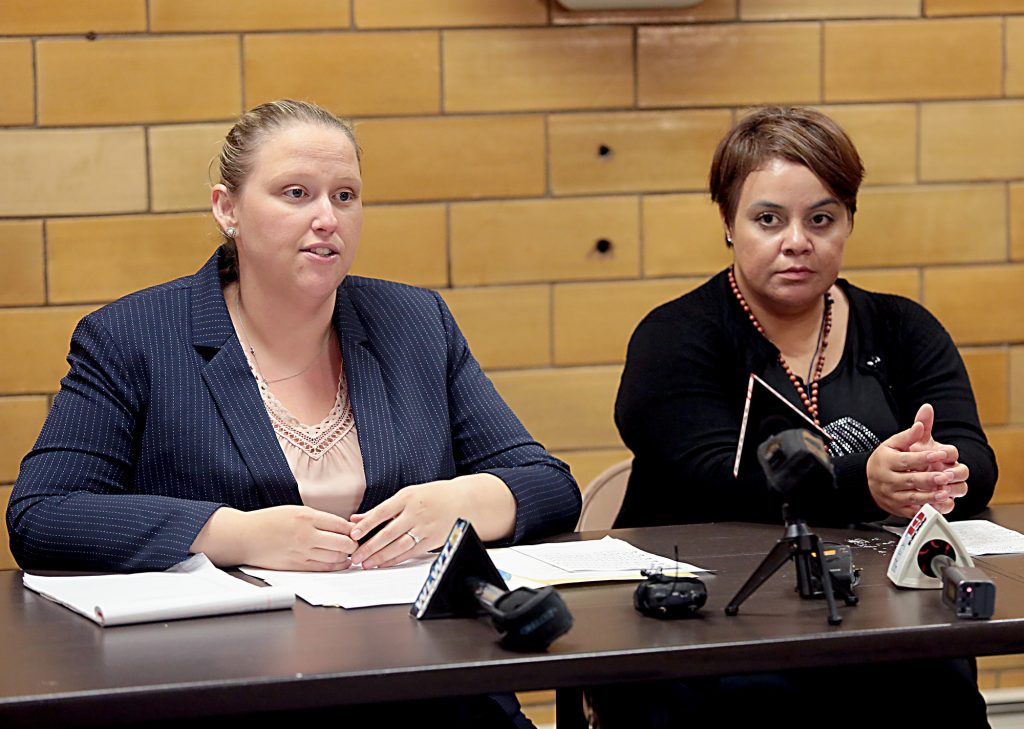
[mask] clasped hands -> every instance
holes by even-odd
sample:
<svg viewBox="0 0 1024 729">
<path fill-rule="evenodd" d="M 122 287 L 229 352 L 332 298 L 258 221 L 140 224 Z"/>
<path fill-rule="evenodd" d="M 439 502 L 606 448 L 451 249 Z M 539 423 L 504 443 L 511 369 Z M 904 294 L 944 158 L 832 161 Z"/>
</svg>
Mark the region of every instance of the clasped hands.
<svg viewBox="0 0 1024 729">
<path fill-rule="evenodd" d="M 497 499 L 511 500 L 511 525 L 514 521 L 514 501 L 503 481 L 489 474 L 478 474 L 408 486 L 363 514 L 353 514 L 350 519 L 305 506 L 286 505 L 245 512 L 225 507 L 214 512 L 192 545 L 191 552 L 203 552 L 216 564 L 224 566 L 246 564 L 270 569 L 304 571 L 341 571 L 358 564 L 367 569 L 392 566 L 412 558 L 422 556 L 442 545 L 456 519 L 463 516 L 468 518 Z M 381 528 L 360 545 L 361 541 L 377 527 Z M 502 533 L 485 538 L 495 539 L 506 535 Z"/>
<path fill-rule="evenodd" d="M 966 465 L 958 462 L 958 452 L 955 446 L 938 443 L 933 439 L 934 410 L 930 404 L 924 404 L 920 408 L 911 427 L 890 437 L 873 451 L 867 462 L 867 477 L 869 490 L 876 503 L 887 512 L 898 516 L 911 517 L 925 504 L 930 504 L 939 512 L 945 514 L 954 508 L 954 499 L 966 495 L 969 470 Z"/>
</svg>

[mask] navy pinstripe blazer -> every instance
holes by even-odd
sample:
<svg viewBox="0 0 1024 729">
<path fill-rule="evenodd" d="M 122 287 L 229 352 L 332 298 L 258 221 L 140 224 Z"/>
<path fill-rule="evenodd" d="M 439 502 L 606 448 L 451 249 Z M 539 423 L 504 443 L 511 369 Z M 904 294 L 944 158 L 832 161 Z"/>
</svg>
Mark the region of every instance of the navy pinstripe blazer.
<svg viewBox="0 0 1024 729">
<path fill-rule="evenodd" d="M 297 485 L 281 449 L 229 317 L 218 276 L 218 253 L 198 273 L 127 296 L 83 318 L 72 337 L 68 372 L 33 450 L 24 459 L 7 511 L 12 551 L 23 568 L 119 570 L 163 569 L 185 558 L 192 542 L 213 511 L 223 504 L 246 510 L 300 502 Z M 507 483 L 518 503 L 513 541 L 572 530 L 580 510 L 580 493 L 566 466 L 536 444 L 484 375 L 438 293 L 386 281 L 348 276 L 338 291 L 334 316 L 357 426 L 367 485 L 360 511 L 373 507 L 404 486 L 479 472 L 493 473 Z"/>
</svg>

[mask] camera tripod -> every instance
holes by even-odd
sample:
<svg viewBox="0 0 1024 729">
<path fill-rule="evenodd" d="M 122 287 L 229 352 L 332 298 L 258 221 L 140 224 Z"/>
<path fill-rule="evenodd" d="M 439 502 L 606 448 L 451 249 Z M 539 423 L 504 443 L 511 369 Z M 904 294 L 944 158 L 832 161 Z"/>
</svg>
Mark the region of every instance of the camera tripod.
<svg viewBox="0 0 1024 729">
<path fill-rule="evenodd" d="M 818 536 L 811 532 L 803 519 L 790 517 L 788 505 L 783 505 L 783 511 L 786 527 L 785 536 L 778 541 L 725 608 L 726 616 L 738 615 L 739 606 L 790 559 L 795 560 L 797 572 L 797 588 L 802 599 L 824 596 L 827 605 L 829 625 L 839 625 L 843 621 L 837 610 L 835 595 L 839 594 L 847 605 L 855 605 L 858 601 L 850 585 L 836 579 L 829 569 Z"/>
</svg>

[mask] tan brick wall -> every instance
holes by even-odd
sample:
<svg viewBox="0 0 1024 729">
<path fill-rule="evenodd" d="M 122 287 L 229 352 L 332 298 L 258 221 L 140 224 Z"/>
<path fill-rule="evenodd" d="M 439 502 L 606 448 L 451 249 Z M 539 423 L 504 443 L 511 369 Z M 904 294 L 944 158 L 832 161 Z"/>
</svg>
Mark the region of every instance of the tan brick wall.
<svg viewBox="0 0 1024 729">
<path fill-rule="evenodd" d="M 256 103 L 285 93 L 310 98 L 354 118 L 364 151 L 366 229 L 355 271 L 441 289 L 494 382 L 538 438 L 573 465 L 582 483 L 626 455 L 610 417 L 627 337 L 646 310 L 695 286 L 728 260 L 715 210 L 705 196 L 707 168 L 716 139 L 746 107 L 760 103 L 805 103 L 821 107 L 848 127 L 869 168 L 855 233 L 848 244 L 845 275 L 861 286 L 908 295 L 929 305 L 963 347 L 982 413 L 1003 467 L 997 501 L 1024 501 L 1024 57 L 1024 0 L 709 0 L 689 9 L 571 13 L 552 0 L 312 0 L 286 10 L 276 0 L 249 0 L 231 8 L 204 0 L 6 0 L 0 8 L 0 339 L 8 354 L 0 360 L 0 500 L 5 498 L 63 374 L 69 334 L 81 314 L 124 293 L 198 268 L 216 242 L 208 209 L 208 166 L 232 117 Z"/>
</svg>

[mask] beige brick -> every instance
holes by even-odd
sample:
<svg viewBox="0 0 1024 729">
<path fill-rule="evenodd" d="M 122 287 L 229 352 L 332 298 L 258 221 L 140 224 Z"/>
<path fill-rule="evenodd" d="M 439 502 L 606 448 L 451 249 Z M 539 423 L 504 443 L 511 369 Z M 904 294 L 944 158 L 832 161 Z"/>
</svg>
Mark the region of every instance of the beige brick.
<svg viewBox="0 0 1024 729">
<path fill-rule="evenodd" d="M 126 127 L 109 129 L 55 130 L 0 130 L 0 167 L 4 172 L 0 177 L 0 215 L 17 216 L 128 212 L 145 210 L 147 203 L 144 135 L 141 128 Z"/>
<path fill-rule="evenodd" d="M 1010 421 L 1015 424 L 1024 425 L 1024 346 L 1015 346 L 1010 348 L 1009 364 L 1010 370 L 1009 405 Z"/>
<path fill-rule="evenodd" d="M 16 308 L 0 309 L 0 339 L 8 351 L 19 355 L 0 358 L 0 393 L 8 394 L 52 393 L 58 391 L 60 378 L 66 374 L 68 367 L 66 360 L 72 331 L 79 320 L 95 307 L 48 307 L 44 308 Z"/>
<path fill-rule="evenodd" d="M 986 435 L 995 453 L 999 469 L 999 477 L 992 503 L 996 504 L 1024 502 L 1024 427 L 996 427 L 986 429 Z"/>
<path fill-rule="evenodd" d="M 514 2 L 495 2 L 491 0 L 446 0 L 442 2 L 424 2 L 420 0 L 355 0 L 355 24 L 361 28 L 455 27 L 464 26 L 543 25 L 547 23 L 548 16 L 546 0 L 518 0 Z"/>
<path fill-rule="evenodd" d="M 977 685 L 980 691 L 987 691 L 998 687 L 998 673 L 996 672 L 978 669 Z"/>
<path fill-rule="evenodd" d="M 872 104 L 868 105 L 842 105 L 822 107 L 822 110 L 842 125 L 857 147 L 866 168 L 865 185 L 907 184 L 916 182 L 917 118 L 916 106 L 909 104 Z"/>
<path fill-rule="evenodd" d="M 905 268 L 901 269 L 863 269 L 848 271 L 844 269 L 841 275 L 853 284 L 866 290 L 899 295 L 920 302 L 921 298 L 919 270 L 914 268 Z"/>
<path fill-rule="evenodd" d="M 1007 50 L 1005 91 L 1007 96 L 1019 96 L 1024 95 L 1024 18 L 1007 18 L 1005 22 L 1006 30 L 1006 40 Z"/>
<path fill-rule="evenodd" d="M 646 314 L 659 305 L 683 295 L 704 282 L 703 278 L 557 285 L 554 292 L 554 341 L 555 363 L 561 365 L 620 363 L 624 361 L 629 339 L 636 327 Z"/>
<path fill-rule="evenodd" d="M 283 3 L 278 0 L 245 0 L 220 3 L 207 0 L 151 0 L 151 32 L 231 31 L 235 30 L 252 31 L 268 30 L 273 31 L 305 29 L 321 30 L 347 28 L 350 24 L 350 0 L 306 0 L 300 3 Z"/>
<path fill-rule="evenodd" d="M 1024 177 L 1024 148 L 1019 131 L 1024 127 L 1024 101 L 999 101 L 995 102 L 967 102 L 924 104 L 921 111 L 921 178 L 926 181 L 999 179 Z"/>
<path fill-rule="evenodd" d="M 37 60 L 39 95 L 39 123 L 45 125 L 194 121 L 231 118 L 241 111 L 238 38 L 230 36 L 194 36 L 175 38 L 76 40 L 46 40 L 37 42 Z"/>
<path fill-rule="evenodd" d="M 554 726 L 555 722 L 555 703 L 553 697 L 550 702 L 542 702 L 539 698 L 530 703 L 528 694 L 526 697 L 528 701 L 523 701 L 524 695 L 518 691 L 516 695 L 519 699 L 521 703 L 523 713 L 534 725 L 539 726 L 545 725 Z M 554 692 L 546 692 L 553 696 Z"/>
<path fill-rule="evenodd" d="M 630 28 L 600 27 L 505 30 L 474 30 L 446 32 L 444 38 L 444 105 L 447 112 L 606 108 L 633 105 L 633 49 L 632 32 Z"/>
<path fill-rule="evenodd" d="M 545 167 L 544 121 L 542 117 L 530 115 L 368 120 L 357 124 L 357 132 L 363 152 L 364 199 L 371 202 L 466 199 L 540 195 L 545 191 Z"/>
<path fill-rule="evenodd" d="M 152 210 L 156 212 L 210 209 L 210 195 L 211 183 L 219 179 L 216 158 L 231 124 L 218 123 L 214 124 L 189 124 L 149 128 L 149 152 L 152 198 Z"/>
<path fill-rule="evenodd" d="M 4 0 L 0 8 L 0 35 L 46 35 L 94 32 L 98 33 L 141 32 L 146 31 L 146 0 Z"/>
<path fill-rule="evenodd" d="M 445 206 L 440 204 L 401 206 L 369 206 L 364 209 L 364 223 L 362 237 L 352 273 L 398 281 L 419 286 L 438 288 L 448 286 L 447 215 Z"/>
<path fill-rule="evenodd" d="M 624 447 L 589 450 L 558 451 L 551 454 L 568 464 L 581 489 L 585 491 L 594 478 L 606 469 L 624 460 L 632 458 L 631 452 Z"/>
<path fill-rule="evenodd" d="M 825 97 L 828 101 L 927 99 L 966 97 L 995 97 L 1001 95 L 1002 75 L 1002 22 L 995 19 L 936 20 L 858 21 L 826 24 L 824 33 Z"/>
<path fill-rule="evenodd" d="M 245 77 L 246 103 L 252 105 L 283 97 L 300 98 L 316 102 L 343 116 L 432 113 L 440 110 L 439 35 L 433 31 L 411 31 L 407 32 L 384 32 L 309 34 L 276 34 L 247 36 L 245 46 Z M 297 73 L 295 68 L 305 68 L 307 72 Z"/>
<path fill-rule="evenodd" d="M 812 103 L 820 101 L 821 58 L 819 26 L 809 23 L 781 23 L 768 25 L 644 26 L 638 27 L 638 98 L 640 106 L 690 105 L 695 106 L 739 105 L 765 103 Z"/>
<path fill-rule="evenodd" d="M 709 21 L 732 20 L 737 19 L 736 0 L 704 0 L 699 4 L 688 8 L 672 9 L 585 10 L 570 10 L 565 8 L 558 2 L 551 2 L 552 21 L 555 24 L 619 24 L 683 23 Z M 374 0 L 363 0 L 369 2 Z"/>
<path fill-rule="evenodd" d="M 926 269 L 924 281 L 924 304 L 941 321 L 959 344 L 985 344 L 1024 340 L 1024 317 L 1019 316 L 1024 306 L 1024 266 L 1016 263 L 1003 265 L 942 267 Z"/>
<path fill-rule="evenodd" d="M 0 306 L 43 304 L 45 299 L 43 264 L 43 230 L 41 221 L 0 221 Z"/>
<path fill-rule="evenodd" d="M 832 18 L 910 17 L 920 17 L 920 0 L 846 0 L 839 2 L 832 0 L 739 0 L 741 20 L 792 20 L 805 19 L 810 20 Z"/>
<path fill-rule="evenodd" d="M 1018 654 L 1007 654 L 1009 655 L 989 656 L 978 656 L 977 661 L 979 670 L 997 671 L 1024 667 L 1024 655 Z"/>
<path fill-rule="evenodd" d="M 212 254 L 219 242 L 216 225 L 210 214 L 191 213 L 175 215 L 149 215 L 51 220 L 47 224 L 48 274 L 50 302 L 57 303 L 105 302 L 137 290 L 195 272 Z"/>
<path fill-rule="evenodd" d="M 561 450 L 622 447 L 613 422 L 613 407 L 622 368 L 615 366 L 498 372 L 490 374 L 495 386 L 532 435 L 551 450 Z"/>
<path fill-rule="evenodd" d="M 1024 688 L 1024 670 L 1013 669 L 1015 670 L 1005 670 L 999 673 L 999 688 Z"/>
<path fill-rule="evenodd" d="M 1009 405 L 1007 395 L 1009 388 L 1009 352 L 1004 348 L 963 348 L 961 353 L 969 374 L 981 421 L 985 425 L 1005 425 L 1009 419 Z"/>
<path fill-rule="evenodd" d="M 643 203 L 644 256 L 643 263 L 645 276 L 709 274 L 722 269 L 731 262 L 732 256 L 724 241 L 724 229 L 718 208 L 710 200 L 706 193 L 694 194 L 644 196 Z"/>
<path fill-rule="evenodd" d="M 975 185 L 970 186 L 915 187 L 866 189 L 859 197 L 854 229 L 845 247 L 844 264 L 852 267 L 920 265 L 1004 260 L 1006 248 L 1006 193 L 1002 185 Z"/>
<path fill-rule="evenodd" d="M 0 441 L 0 482 L 13 482 L 17 477 L 20 467 L 20 461 L 32 447 L 39 433 L 48 411 L 48 402 L 46 396 L 24 396 L 20 397 L 0 397 L 0 431 L 5 435 Z"/>
<path fill-rule="evenodd" d="M 28 125 L 34 122 L 34 78 L 32 44 L 27 40 L 0 40 L 0 86 L 3 90 L 0 100 L 0 125 Z"/>
<path fill-rule="evenodd" d="M 556 194 L 572 194 L 601 192 L 662 191 L 706 188 L 708 171 L 713 153 L 719 139 L 731 125 L 731 114 L 726 110 L 697 110 L 699 111 L 635 112 L 552 115 L 548 123 L 552 191 Z"/>
<path fill-rule="evenodd" d="M 17 565 L 12 555 L 9 550 L 9 534 L 6 525 L 6 519 L 0 519 L 0 570 L 17 569 Z M 2 509 L 2 513 L 6 513 L 7 507 L 12 489 L 10 486 L 0 486 L 0 509 Z"/>
<path fill-rule="evenodd" d="M 638 203 L 635 197 L 610 197 L 548 200 L 515 201 L 453 205 L 451 209 L 452 282 L 456 286 L 502 283 L 523 283 L 547 281 L 621 278 L 637 276 L 639 272 Z M 601 240 L 611 245 L 606 252 L 600 252 Z"/>
<path fill-rule="evenodd" d="M 484 368 L 517 368 L 550 366 L 551 313 L 550 292 L 548 286 L 516 286 L 458 289 L 452 289 L 441 292 L 456 318 L 476 358 Z"/>
<path fill-rule="evenodd" d="M 1010 188 L 1010 222 L 1011 258 L 1015 260 L 1024 260 L 1024 184 L 1012 184 Z"/>
<path fill-rule="evenodd" d="M 924 0 L 924 13 L 928 16 L 981 15 L 987 14 L 1024 13 L 1024 2 L 1020 0 Z"/>
</svg>

